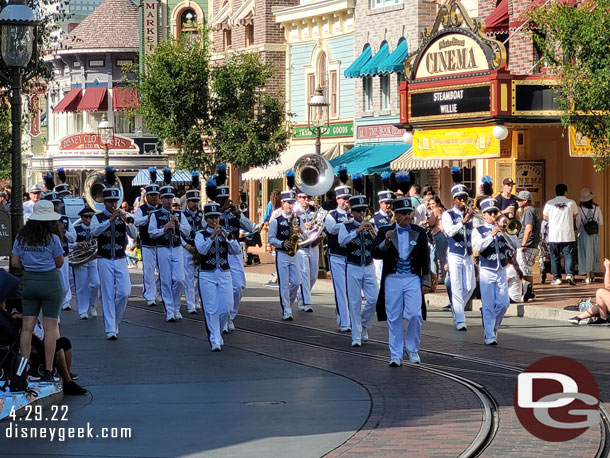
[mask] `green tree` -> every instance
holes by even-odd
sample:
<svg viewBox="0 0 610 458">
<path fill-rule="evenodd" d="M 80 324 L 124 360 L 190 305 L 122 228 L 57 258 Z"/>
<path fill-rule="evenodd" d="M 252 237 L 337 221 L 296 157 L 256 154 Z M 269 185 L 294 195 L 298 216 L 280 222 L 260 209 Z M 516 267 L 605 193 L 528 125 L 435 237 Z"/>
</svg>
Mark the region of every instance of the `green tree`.
<svg viewBox="0 0 610 458">
<path fill-rule="evenodd" d="M 139 76 L 140 112 L 147 127 L 158 135 L 160 139 L 179 151 L 179 166 L 193 170 L 211 169 L 214 164 L 225 162 L 241 167 L 264 165 L 277 159 L 280 153 L 286 149 L 289 136 L 282 98 L 266 89 L 276 70 L 274 66 L 262 62 L 258 54 L 235 53 L 230 55 L 222 62 L 210 64 L 210 49 L 207 30 L 201 30 L 196 38 L 163 41 L 145 60 L 145 73 Z M 203 149 L 203 142 L 207 143 L 210 154 L 206 154 Z"/>
<path fill-rule="evenodd" d="M 557 76 L 559 83 L 558 99 L 562 112 L 561 120 L 564 126 L 571 125 L 590 139 L 594 152 L 594 167 L 599 172 L 610 165 L 610 13 L 610 0 L 587 0 L 578 7 L 569 7 L 566 2 L 551 2 L 549 6 L 530 13 L 534 41 L 542 51 L 544 64 Z"/>
<path fill-rule="evenodd" d="M 10 178 L 11 174 L 11 112 L 9 103 L 4 96 L 0 96 L 0 179 L 5 179 Z"/>
</svg>

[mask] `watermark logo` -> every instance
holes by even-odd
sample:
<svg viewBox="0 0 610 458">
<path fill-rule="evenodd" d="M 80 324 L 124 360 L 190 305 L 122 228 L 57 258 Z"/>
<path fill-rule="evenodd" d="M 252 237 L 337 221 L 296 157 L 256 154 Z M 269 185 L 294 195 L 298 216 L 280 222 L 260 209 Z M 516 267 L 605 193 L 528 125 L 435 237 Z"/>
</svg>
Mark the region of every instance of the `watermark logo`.
<svg viewBox="0 0 610 458">
<path fill-rule="evenodd" d="M 589 428 L 600 422 L 599 408 L 599 389 L 593 376 L 587 368 L 577 361 L 568 357 L 553 356 L 540 359 L 528 367 L 523 373 L 519 374 L 513 400 L 516 413 L 523 427 L 533 435 L 545 441 L 556 442 L 569 441 L 583 434 Z"/>
</svg>

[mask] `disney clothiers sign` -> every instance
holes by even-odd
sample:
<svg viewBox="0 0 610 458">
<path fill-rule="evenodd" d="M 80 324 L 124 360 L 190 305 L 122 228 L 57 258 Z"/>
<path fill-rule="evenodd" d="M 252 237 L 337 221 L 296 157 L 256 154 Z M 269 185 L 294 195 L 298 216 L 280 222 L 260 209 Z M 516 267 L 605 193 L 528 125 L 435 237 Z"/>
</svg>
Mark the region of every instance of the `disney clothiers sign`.
<svg viewBox="0 0 610 458">
<path fill-rule="evenodd" d="M 104 144 L 101 143 L 98 133 L 82 133 L 73 135 L 63 138 L 60 142 L 60 150 L 65 151 L 96 150 L 104 149 Z M 138 151 L 138 148 L 135 144 L 132 139 L 114 135 L 111 145 L 109 143 L 109 149 L 130 150 Z"/>
</svg>

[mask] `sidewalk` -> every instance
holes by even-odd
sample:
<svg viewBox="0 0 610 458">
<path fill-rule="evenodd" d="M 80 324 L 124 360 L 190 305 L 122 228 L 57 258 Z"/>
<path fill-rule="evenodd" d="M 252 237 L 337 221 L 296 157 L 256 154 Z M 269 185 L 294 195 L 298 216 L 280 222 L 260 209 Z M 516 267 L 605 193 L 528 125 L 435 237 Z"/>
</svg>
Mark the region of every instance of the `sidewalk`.
<svg viewBox="0 0 610 458">
<path fill-rule="evenodd" d="M 594 301 L 596 289 L 603 287 L 603 279 L 599 273 L 595 283 L 587 285 L 583 283 L 582 278 L 577 277 L 576 286 L 572 286 L 565 282 L 559 286 L 553 286 L 549 284 L 552 279 L 550 275 L 547 276 L 547 283 L 539 284 L 539 278 L 535 276 L 534 290 L 536 294 L 536 300 L 521 304 L 510 304 L 506 316 L 515 316 L 527 318 L 566 321 L 576 314 L 578 302 L 583 299 L 592 298 Z M 247 281 L 255 283 L 267 283 L 275 271 L 275 257 L 259 249 L 254 250 L 250 247 L 250 252 L 258 254 L 262 263 L 258 265 L 245 266 Z M 427 304 L 429 308 L 441 308 L 449 304 L 449 301 L 444 286 L 439 286 L 435 292 L 426 295 Z M 328 279 L 318 279 L 314 287 L 314 291 L 323 292 L 333 292 L 332 280 L 327 272 Z M 476 311 L 481 305 L 481 300 L 474 300 L 473 307 Z"/>
</svg>

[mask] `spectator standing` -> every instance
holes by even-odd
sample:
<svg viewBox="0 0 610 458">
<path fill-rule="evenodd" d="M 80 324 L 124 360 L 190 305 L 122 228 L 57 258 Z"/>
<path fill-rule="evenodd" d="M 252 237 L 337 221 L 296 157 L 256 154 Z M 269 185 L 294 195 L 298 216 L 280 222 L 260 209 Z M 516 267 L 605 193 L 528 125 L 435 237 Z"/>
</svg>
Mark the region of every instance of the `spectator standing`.
<svg viewBox="0 0 610 458">
<path fill-rule="evenodd" d="M 0 207 L 2 208 L 8 212 L 10 212 L 10 205 L 9 196 L 7 192 L 6 191 L 2 191 L 1 193 L 0 191 Z"/>
<path fill-rule="evenodd" d="M 429 202 L 430 214 L 427 222 L 427 226 L 430 231 L 433 241 L 433 248 L 431 251 L 431 271 L 435 274 L 440 273 L 439 283 L 445 283 L 446 270 L 443 268 L 447 263 L 447 240 L 442 227 L 442 215 L 445 210 L 438 196 L 431 196 Z"/>
<path fill-rule="evenodd" d="M 524 282 L 529 282 L 529 286 L 525 289 L 524 301 L 536 298 L 533 289 L 533 266 L 537 260 L 538 246 L 540 242 L 541 226 L 541 220 L 538 210 L 532 206 L 532 197 L 530 192 L 525 190 L 518 193 L 516 198 L 518 206 L 522 211 L 521 230 L 518 236 L 519 246 L 516 253 L 517 263 L 523 275 L 524 284 L 528 285 Z"/>
<path fill-rule="evenodd" d="M 588 188 L 583 188 L 580 193 L 580 203 L 576 219 L 576 226 L 578 233 L 578 258 L 579 274 L 585 275 L 584 283 L 589 284 L 593 282 L 595 277 L 595 273 L 599 266 L 599 251 L 600 247 L 599 232 L 599 226 L 603 226 L 602 212 L 598 205 L 593 202 L 594 193 Z"/>
<path fill-rule="evenodd" d="M 556 197 L 548 201 L 545 205 L 543 212 L 544 220 L 548 222 L 548 241 L 551 257 L 551 269 L 553 276 L 552 285 L 558 285 L 562 283 L 561 274 L 561 254 L 563 253 L 565 264 L 566 279 L 571 285 L 575 285 L 574 276 L 574 244 L 575 240 L 574 219 L 578 212 L 578 207 L 574 201 L 566 197 L 568 189 L 567 185 L 563 184 L 556 184 L 555 189 Z"/>
<path fill-rule="evenodd" d="M 422 204 L 423 204 L 423 199 L 420 194 L 421 194 L 421 186 L 417 184 L 413 184 L 409 190 L 408 195 L 411 199 L 414 208 L 416 208 Z"/>
<path fill-rule="evenodd" d="M 514 218 L 516 213 L 517 208 L 517 204 L 516 197 L 512 193 L 514 185 L 514 181 L 510 178 L 505 178 L 503 181 L 503 185 L 502 192 L 496 196 L 496 200 L 498 203 L 500 211 L 505 217 L 509 219 Z"/>
<path fill-rule="evenodd" d="M 24 222 L 26 222 L 32 213 L 35 203 L 41 199 L 42 195 L 42 186 L 37 184 L 30 186 L 29 191 L 29 200 L 23 203 Z"/>
</svg>

